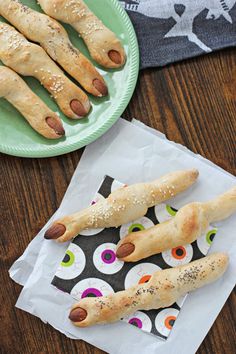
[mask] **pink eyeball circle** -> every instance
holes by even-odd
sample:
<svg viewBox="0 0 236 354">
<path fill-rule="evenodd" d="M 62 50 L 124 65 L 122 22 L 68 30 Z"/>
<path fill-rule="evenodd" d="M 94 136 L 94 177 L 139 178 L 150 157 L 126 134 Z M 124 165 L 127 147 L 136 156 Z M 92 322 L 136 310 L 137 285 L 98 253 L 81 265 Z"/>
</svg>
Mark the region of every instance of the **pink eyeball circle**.
<svg viewBox="0 0 236 354">
<path fill-rule="evenodd" d="M 117 259 L 116 254 L 116 245 L 112 243 L 105 243 L 99 246 L 98 246 L 93 255 L 93 261 L 94 265 L 97 269 L 99 271 L 104 274 L 114 274 L 118 272 L 123 268 L 124 262 Z"/>
</svg>

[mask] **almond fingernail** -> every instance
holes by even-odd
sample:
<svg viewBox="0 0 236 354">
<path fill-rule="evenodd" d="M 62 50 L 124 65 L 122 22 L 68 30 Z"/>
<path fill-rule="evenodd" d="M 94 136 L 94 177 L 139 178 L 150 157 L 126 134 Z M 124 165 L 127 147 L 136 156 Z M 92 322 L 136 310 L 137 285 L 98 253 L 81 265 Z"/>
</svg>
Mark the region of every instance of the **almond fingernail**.
<svg viewBox="0 0 236 354">
<path fill-rule="evenodd" d="M 53 117 L 48 117 L 47 116 L 46 121 L 49 127 L 53 129 L 56 133 L 57 134 L 61 136 L 63 136 L 65 133 L 65 131 L 63 127 L 61 122 L 57 119 Z"/>
<path fill-rule="evenodd" d="M 135 248 L 135 246 L 131 243 L 126 243 L 122 245 L 117 249 L 116 253 L 116 257 L 119 258 L 124 258 L 128 256 L 134 252 Z"/>
<path fill-rule="evenodd" d="M 78 117 L 82 117 L 86 116 L 88 112 L 87 112 L 85 108 L 81 102 L 75 99 L 71 101 L 70 106 L 72 110 Z"/>
<path fill-rule="evenodd" d="M 45 232 L 44 238 L 47 239 L 56 239 L 63 235 L 65 233 L 66 229 L 67 228 L 63 225 L 58 223 L 53 225 Z"/>
<path fill-rule="evenodd" d="M 70 312 L 69 317 L 69 319 L 73 322 L 80 322 L 84 320 L 87 316 L 87 311 L 82 308 L 78 307 L 74 309 Z"/>
<path fill-rule="evenodd" d="M 197 169 L 193 169 L 192 171 L 191 169 L 191 174 L 194 179 L 198 179 L 197 178 L 199 175 L 199 171 Z"/>
<path fill-rule="evenodd" d="M 106 96 L 108 93 L 108 89 L 104 82 L 102 82 L 102 81 L 98 79 L 94 79 L 93 82 L 93 86 L 97 89 L 95 90 L 99 91 L 102 96 Z"/>
<path fill-rule="evenodd" d="M 108 55 L 111 60 L 112 61 L 116 64 L 120 64 L 122 63 L 122 59 L 120 53 L 118 51 L 114 50 L 110 50 L 108 53 Z"/>
</svg>

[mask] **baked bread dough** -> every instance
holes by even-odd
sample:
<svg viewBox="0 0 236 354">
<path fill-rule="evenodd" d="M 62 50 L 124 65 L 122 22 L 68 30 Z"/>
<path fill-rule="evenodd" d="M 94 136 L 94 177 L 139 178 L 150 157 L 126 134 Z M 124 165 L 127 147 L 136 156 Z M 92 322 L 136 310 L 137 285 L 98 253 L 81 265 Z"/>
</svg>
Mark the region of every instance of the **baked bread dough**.
<svg viewBox="0 0 236 354">
<path fill-rule="evenodd" d="M 22 114 L 32 127 L 36 131 L 43 136 L 49 139 L 55 139 L 59 138 L 65 134 L 62 123 L 57 114 L 52 111 L 46 106 L 42 100 L 35 95 L 23 80 L 20 76 L 10 69 L 4 66 L 0 66 L 0 97 L 4 98 L 8 101 Z"/>
<path fill-rule="evenodd" d="M 4 17 L 26 37 L 33 42 L 39 43 L 53 60 L 59 63 L 61 67 L 80 83 L 83 88 L 90 93 L 96 96 L 104 96 L 108 93 L 106 84 L 102 76 L 98 72 L 94 66 L 77 48 L 73 46 L 64 28 L 56 21 L 48 16 L 38 12 L 24 5 L 19 0 L 0 0 L 0 14 Z"/>
<path fill-rule="evenodd" d="M 45 238 L 50 239 L 56 239 L 60 242 L 68 241 L 77 235 L 84 229 L 93 228 L 116 227 L 141 217 L 145 215 L 148 208 L 167 200 L 190 187 L 196 180 L 198 176 L 198 171 L 194 169 L 172 172 L 150 183 L 140 183 L 121 188 L 113 192 L 105 199 L 99 201 L 95 204 L 87 208 L 72 215 L 64 217 L 56 221 L 45 233 Z"/>
<path fill-rule="evenodd" d="M 0 23 L 0 59 L 4 64 L 20 74 L 24 76 L 32 76 L 38 79 L 41 83 L 51 94 L 58 104 L 62 112 L 68 117 L 75 119 L 81 118 L 88 114 L 90 107 L 90 103 L 86 94 L 66 77 L 62 71 L 52 60 L 40 46 L 30 42 L 21 34 L 11 26 L 5 23 Z"/>
<path fill-rule="evenodd" d="M 106 27 L 88 7 L 82 0 L 38 0 L 38 1 L 45 13 L 52 17 L 65 23 L 67 23 L 74 27 L 79 33 L 86 44 L 93 59 L 101 65 L 107 68 L 117 68 L 124 65 L 126 58 L 124 49 L 121 43 L 114 33 Z"/>
<path fill-rule="evenodd" d="M 122 260 L 128 262 L 134 262 L 150 256 L 176 247 L 191 243 L 206 232 L 210 224 L 224 219 L 228 217 L 236 211 L 236 186 L 230 190 L 214 199 L 208 202 L 200 203 L 190 203 L 180 209 L 172 219 L 145 230 L 130 233 L 119 242 L 117 246 L 117 257 Z"/>
<path fill-rule="evenodd" d="M 102 324 L 114 322 L 132 314 L 139 310 L 147 310 L 163 308 L 171 305 L 175 302 L 182 296 L 205 285 L 217 280 L 226 271 L 228 264 L 228 256 L 224 253 L 216 253 L 185 265 L 174 268 L 167 269 L 155 272 L 147 283 L 134 286 L 126 290 L 115 293 L 107 296 L 92 298 L 90 297 L 81 299 L 78 303 L 74 305 L 70 313 L 69 317 L 76 326 L 85 327 L 97 324 Z"/>
</svg>

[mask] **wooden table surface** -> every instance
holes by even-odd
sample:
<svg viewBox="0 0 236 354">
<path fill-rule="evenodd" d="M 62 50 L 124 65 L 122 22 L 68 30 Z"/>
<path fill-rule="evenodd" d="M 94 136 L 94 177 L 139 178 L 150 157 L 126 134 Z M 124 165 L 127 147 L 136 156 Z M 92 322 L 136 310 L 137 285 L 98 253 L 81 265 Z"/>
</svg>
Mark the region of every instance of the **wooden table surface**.
<svg viewBox="0 0 236 354">
<path fill-rule="evenodd" d="M 159 69 L 151 69 L 141 72 L 136 90 L 130 103 L 123 115 L 128 121 L 134 117 L 166 134 L 169 139 L 182 144 L 212 161 L 231 173 L 236 175 L 236 52 L 232 49 L 197 58 Z M 67 338 L 51 327 L 43 323 L 35 317 L 13 307 L 22 288 L 9 279 L 8 270 L 11 265 L 22 253 L 34 236 L 58 207 L 82 154 L 83 149 L 69 154 L 59 157 L 47 159 L 25 159 L 2 155 L 0 164 L 1 176 L 1 195 L 0 204 L 1 218 L 0 257 L 1 265 L 0 317 L 1 321 L 0 338 L 0 353 L 50 353 L 78 353 L 85 354 L 92 353 L 101 354 L 101 351 L 82 341 L 74 341 Z M 223 308 L 212 328 L 198 350 L 198 354 L 235 353 L 236 294 L 232 293 Z"/>
</svg>

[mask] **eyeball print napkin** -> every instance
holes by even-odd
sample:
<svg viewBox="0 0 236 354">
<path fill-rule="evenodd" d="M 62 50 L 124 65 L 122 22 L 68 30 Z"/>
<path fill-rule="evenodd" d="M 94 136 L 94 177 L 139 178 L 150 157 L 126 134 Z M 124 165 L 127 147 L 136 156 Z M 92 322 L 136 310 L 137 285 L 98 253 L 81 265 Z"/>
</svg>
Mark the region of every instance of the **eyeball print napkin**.
<svg viewBox="0 0 236 354">
<path fill-rule="evenodd" d="M 148 282 L 154 272 L 160 270 L 185 264 L 197 259 L 204 257 L 207 253 L 215 236 L 216 232 L 216 228 L 210 228 L 207 233 L 191 244 L 181 246 L 150 257 L 135 263 L 125 263 L 116 258 L 115 252 L 118 241 L 129 233 L 145 229 L 167 220 L 175 215 L 177 211 L 173 205 L 165 204 L 161 204 L 154 207 L 150 208 L 145 216 L 139 219 L 124 225 L 118 228 L 100 229 L 92 229 L 81 232 L 70 244 L 63 259 L 58 268 L 52 283 L 57 288 L 72 295 L 75 299 L 79 300 L 85 297 L 94 297 L 105 296 L 114 292 L 126 289 L 134 285 Z M 163 309 L 146 311 L 138 311 L 131 316 L 122 319 L 130 324 L 144 331 L 149 332 L 163 339 L 167 338 L 173 326 L 186 297 L 178 299 L 178 302 L 169 307 Z M 106 176 L 93 201 L 92 204 L 96 203 L 99 199 L 106 198 L 110 193 L 119 188 L 123 188 L 125 185 L 108 176 Z"/>
</svg>

